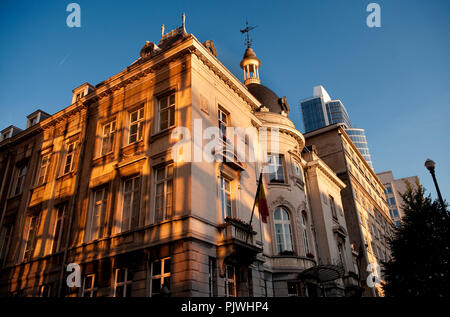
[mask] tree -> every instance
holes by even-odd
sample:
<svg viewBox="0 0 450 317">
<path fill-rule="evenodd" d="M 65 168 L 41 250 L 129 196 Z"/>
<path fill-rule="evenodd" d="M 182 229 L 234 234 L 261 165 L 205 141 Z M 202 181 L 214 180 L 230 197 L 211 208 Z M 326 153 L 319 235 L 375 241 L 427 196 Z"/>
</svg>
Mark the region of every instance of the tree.
<svg viewBox="0 0 450 317">
<path fill-rule="evenodd" d="M 383 264 L 386 283 L 384 289 L 386 296 L 400 297 L 411 296 L 446 297 L 450 296 L 450 277 L 449 273 L 450 261 L 450 219 L 448 209 L 444 212 L 437 200 L 433 201 L 430 196 L 425 197 L 423 188 L 418 183 L 418 187 L 415 191 L 409 185 L 407 191 L 402 197 L 404 201 L 403 209 L 405 213 L 401 226 L 395 229 L 392 237 L 388 239 L 392 254 L 391 260 Z"/>
</svg>

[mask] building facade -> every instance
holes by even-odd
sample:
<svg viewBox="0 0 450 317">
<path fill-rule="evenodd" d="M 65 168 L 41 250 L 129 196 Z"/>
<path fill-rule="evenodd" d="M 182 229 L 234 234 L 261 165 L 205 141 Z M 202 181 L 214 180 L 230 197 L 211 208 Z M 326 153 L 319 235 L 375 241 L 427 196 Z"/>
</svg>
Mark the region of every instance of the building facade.
<svg viewBox="0 0 450 317">
<path fill-rule="evenodd" d="M 372 268 L 378 266 L 384 261 L 390 260 L 391 255 L 387 240 L 392 234 L 392 227 L 393 223 L 389 215 L 389 208 L 386 202 L 383 184 L 366 161 L 343 128 L 338 123 L 305 134 L 306 145 L 321 158 L 347 186 L 341 192 L 342 202 L 345 213 L 346 222 L 351 244 L 354 251 L 354 265 L 357 267 L 362 280 L 366 280 L 369 274 L 367 270 L 370 263 Z M 383 295 L 382 289 L 379 285 L 373 288 L 367 287 L 368 283 L 362 283 L 365 288 L 365 293 L 379 296 Z M 383 282 L 383 276 L 378 272 L 380 278 Z"/>
<path fill-rule="evenodd" d="M 72 104 L 50 117 L 40 110 L 28 119 L 33 119 L 25 130 L 7 135 L 0 143 L 1 268 L 0 273 L 0 296 L 139 296 L 352 296 L 358 289 L 358 277 L 353 262 L 347 218 L 341 195 L 346 185 L 319 156 L 304 151 L 305 139 L 288 117 L 289 107 L 285 97 L 281 98 L 260 83 L 258 68 L 261 62 L 249 46 L 240 65 L 244 72 L 244 85 L 219 61 L 212 40 L 202 43 L 185 31 L 184 18 L 182 26 L 166 34 L 163 29 L 159 43 L 146 42 L 140 53 L 140 58 L 121 72 L 94 86 L 87 82 L 73 90 Z M 262 174 L 270 213 L 267 222 L 263 222 L 257 210 L 252 213 L 259 177 L 265 163 L 271 168 Z M 240 141 L 245 153 L 255 153 L 254 159 L 239 161 L 234 150 L 229 151 L 226 144 Z M 80 267 L 80 285 L 69 285 L 66 281 L 70 271 Z M 257 136 L 231 134 L 227 127 L 253 128 Z M 208 150 L 215 160 L 204 160 L 205 151 L 211 139 L 226 146 Z M 200 127 L 217 127 L 217 135 L 209 135 Z M 252 150 L 261 147 L 264 137 L 269 145 L 266 152 Z"/>
<path fill-rule="evenodd" d="M 341 100 L 332 100 L 328 93 L 323 86 L 316 86 L 314 89 L 314 97 L 302 101 L 301 104 L 302 115 L 305 132 L 306 133 L 334 124 L 341 124 L 355 145 L 363 156 L 367 163 L 373 168 L 373 165 L 364 129 L 352 128 L 349 116 L 346 109 Z"/>
<path fill-rule="evenodd" d="M 383 172 L 377 173 L 377 175 L 383 183 L 386 189 L 385 192 L 386 197 L 386 201 L 389 207 L 390 215 L 396 226 L 401 226 L 401 220 L 404 215 L 404 211 L 402 207 L 404 202 L 402 198 L 402 195 L 407 192 L 408 188 L 417 189 L 420 184 L 419 178 L 416 176 L 407 177 L 398 179 L 394 179 L 392 171 Z"/>
</svg>

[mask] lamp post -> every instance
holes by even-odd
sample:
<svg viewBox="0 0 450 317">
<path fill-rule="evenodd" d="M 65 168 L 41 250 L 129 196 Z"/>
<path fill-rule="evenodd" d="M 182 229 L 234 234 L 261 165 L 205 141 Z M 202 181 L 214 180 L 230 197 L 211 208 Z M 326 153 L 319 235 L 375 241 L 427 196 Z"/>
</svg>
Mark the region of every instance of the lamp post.
<svg viewBox="0 0 450 317">
<path fill-rule="evenodd" d="M 425 166 L 429 171 L 432 176 L 437 192 L 438 196 L 442 209 L 444 212 L 446 211 L 443 199 L 436 179 L 435 172 L 435 162 L 430 159 L 427 159 L 425 162 Z"/>
</svg>

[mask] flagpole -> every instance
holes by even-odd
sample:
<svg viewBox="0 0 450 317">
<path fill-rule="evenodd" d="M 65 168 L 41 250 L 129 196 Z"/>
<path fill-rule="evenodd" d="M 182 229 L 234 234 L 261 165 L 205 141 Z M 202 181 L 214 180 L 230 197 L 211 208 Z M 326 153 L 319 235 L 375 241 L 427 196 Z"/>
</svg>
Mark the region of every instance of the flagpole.
<svg viewBox="0 0 450 317">
<path fill-rule="evenodd" d="M 251 230 L 252 232 L 251 226 L 252 222 L 257 199 L 257 195 L 256 196 L 255 194 L 254 204 L 253 204 L 251 216 L 249 224 L 250 228 L 250 229 L 247 234 L 246 240 L 246 244 L 248 242 L 248 238 L 250 233 Z M 258 183 L 258 185 L 257 189 L 256 194 L 258 194 L 258 193 L 260 189 L 262 178 L 262 171 L 261 171 Z"/>
</svg>

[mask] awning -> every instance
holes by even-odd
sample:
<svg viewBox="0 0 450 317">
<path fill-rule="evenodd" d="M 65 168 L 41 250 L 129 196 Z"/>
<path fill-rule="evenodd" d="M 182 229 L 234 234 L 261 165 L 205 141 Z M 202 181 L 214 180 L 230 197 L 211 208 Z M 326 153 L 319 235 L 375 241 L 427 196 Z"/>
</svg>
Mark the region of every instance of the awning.
<svg viewBox="0 0 450 317">
<path fill-rule="evenodd" d="M 319 283 L 323 283 L 335 280 L 340 278 L 344 276 L 344 271 L 343 267 L 335 265 L 320 265 L 314 266 L 300 273 L 300 278 L 304 279 L 307 278 L 313 279 L 319 282 Z"/>
</svg>

